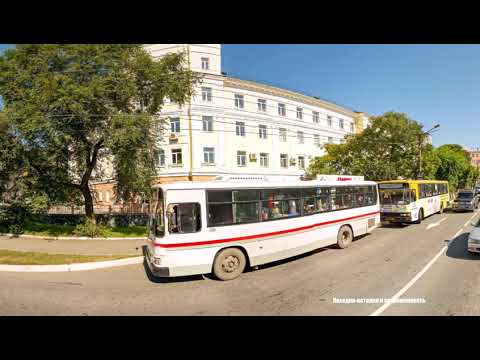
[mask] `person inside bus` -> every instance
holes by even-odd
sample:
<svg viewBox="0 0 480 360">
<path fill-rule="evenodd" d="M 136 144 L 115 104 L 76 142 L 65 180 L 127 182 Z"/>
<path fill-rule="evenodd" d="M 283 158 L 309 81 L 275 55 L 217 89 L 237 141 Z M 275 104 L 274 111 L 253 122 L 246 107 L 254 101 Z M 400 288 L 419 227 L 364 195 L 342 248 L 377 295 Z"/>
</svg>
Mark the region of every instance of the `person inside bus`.
<svg viewBox="0 0 480 360">
<path fill-rule="evenodd" d="M 269 218 L 269 209 L 267 208 L 263 208 L 262 211 L 261 217 L 263 221 L 268 220 Z"/>
<path fill-rule="evenodd" d="M 297 212 L 297 208 L 295 200 L 291 200 L 289 203 L 289 216 L 296 216 L 301 215 Z"/>
<path fill-rule="evenodd" d="M 274 203 L 273 206 L 271 213 L 272 214 L 272 218 L 277 218 L 281 217 L 280 210 L 277 203 Z"/>
<path fill-rule="evenodd" d="M 304 214 L 310 214 L 314 213 L 315 209 L 314 210 L 315 206 L 314 204 L 308 204 L 305 200 L 304 203 Z"/>
</svg>

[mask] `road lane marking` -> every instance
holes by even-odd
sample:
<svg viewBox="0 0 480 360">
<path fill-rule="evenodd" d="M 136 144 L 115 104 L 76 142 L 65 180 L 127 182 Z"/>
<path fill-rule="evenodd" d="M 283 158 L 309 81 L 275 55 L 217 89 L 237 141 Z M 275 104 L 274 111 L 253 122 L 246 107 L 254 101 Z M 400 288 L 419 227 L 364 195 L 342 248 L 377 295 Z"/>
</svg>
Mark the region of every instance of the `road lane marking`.
<svg viewBox="0 0 480 360">
<path fill-rule="evenodd" d="M 398 300 L 408 289 L 412 287 L 423 275 L 438 259 L 447 250 L 449 245 L 444 245 L 441 249 L 429 263 L 418 273 L 399 291 L 391 298 L 392 302 L 388 302 L 384 304 L 369 316 L 378 316 L 383 313 L 386 309 L 390 307 L 394 301 Z M 452 238 L 452 240 L 459 236 L 463 231 L 463 226 Z M 451 240 L 449 243 L 450 244 Z"/>
<path fill-rule="evenodd" d="M 429 224 L 426 229 L 426 230 L 430 230 L 430 229 L 438 226 L 444 221 L 448 219 L 446 218 L 442 218 L 442 219 L 435 223 Z"/>
</svg>

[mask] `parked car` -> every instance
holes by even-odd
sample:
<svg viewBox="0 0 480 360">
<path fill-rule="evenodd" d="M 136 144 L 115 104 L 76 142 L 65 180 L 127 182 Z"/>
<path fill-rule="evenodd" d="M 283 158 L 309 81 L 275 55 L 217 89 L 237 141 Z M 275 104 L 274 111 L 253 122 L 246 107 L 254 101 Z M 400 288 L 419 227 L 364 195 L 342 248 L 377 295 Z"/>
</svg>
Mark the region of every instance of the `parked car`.
<svg viewBox="0 0 480 360">
<path fill-rule="evenodd" d="M 477 186 L 475 189 L 475 195 L 480 196 L 480 186 Z"/>
<path fill-rule="evenodd" d="M 457 194 L 456 198 L 453 203 L 452 210 L 455 211 L 475 211 L 479 206 L 479 195 L 476 195 L 474 190 L 460 190 Z"/>
<path fill-rule="evenodd" d="M 478 222 L 477 222 L 473 230 L 470 232 L 468 240 L 468 251 L 472 253 L 480 253 L 480 221 Z"/>
</svg>

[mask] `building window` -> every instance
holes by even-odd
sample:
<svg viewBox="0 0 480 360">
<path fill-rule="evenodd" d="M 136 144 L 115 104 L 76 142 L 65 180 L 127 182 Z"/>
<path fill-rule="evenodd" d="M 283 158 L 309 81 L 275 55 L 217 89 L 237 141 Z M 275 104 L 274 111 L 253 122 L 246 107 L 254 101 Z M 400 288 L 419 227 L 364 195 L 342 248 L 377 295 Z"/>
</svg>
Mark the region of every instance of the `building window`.
<svg viewBox="0 0 480 360">
<path fill-rule="evenodd" d="M 313 122 L 315 123 L 319 123 L 319 113 L 315 111 L 314 110 L 312 114 Z"/>
<path fill-rule="evenodd" d="M 334 141 L 333 142 L 333 137 L 328 137 L 328 143 L 332 144 Z"/>
<path fill-rule="evenodd" d="M 165 151 L 162 149 L 159 150 L 158 158 L 158 162 L 159 166 L 165 166 Z"/>
<path fill-rule="evenodd" d="M 215 162 L 215 155 L 214 148 L 212 147 L 205 147 L 203 148 L 204 158 L 204 163 L 207 164 L 214 164 Z"/>
<path fill-rule="evenodd" d="M 283 128 L 280 128 L 279 131 L 279 136 L 280 142 L 286 142 L 287 140 L 287 130 Z"/>
<path fill-rule="evenodd" d="M 180 127 L 180 119 L 178 118 L 174 118 L 170 119 L 171 128 L 171 132 L 174 133 L 180 133 L 181 128 Z"/>
<path fill-rule="evenodd" d="M 352 123 L 350 123 L 350 132 L 352 132 L 353 134 L 354 130 L 354 124 Z"/>
<path fill-rule="evenodd" d="M 298 143 L 300 144 L 304 144 L 304 133 L 300 131 L 298 131 L 297 134 Z"/>
<path fill-rule="evenodd" d="M 270 166 L 268 164 L 268 154 L 266 153 L 260 153 L 260 166 L 262 167 L 266 167 Z"/>
<path fill-rule="evenodd" d="M 237 165 L 240 166 L 246 166 L 246 152 L 244 151 L 237 151 Z"/>
<path fill-rule="evenodd" d="M 320 147 L 320 136 L 318 134 L 314 134 L 314 145 L 318 147 Z"/>
<path fill-rule="evenodd" d="M 244 107 L 244 97 L 243 95 L 235 94 L 235 107 L 238 108 L 243 109 Z"/>
<path fill-rule="evenodd" d="M 303 156 L 299 156 L 298 159 L 298 167 L 301 169 L 305 169 L 305 158 Z"/>
<path fill-rule="evenodd" d="M 259 137 L 262 139 L 267 139 L 267 127 L 264 125 L 259 125 Z"/>
<path fill-rule="evenodd" d="M 258 111 L 265 112 L 266 112 L 266 100 L 262 99 L 258 99 Z"/>
<path fill-rule="evenodd" d="M 285 104 L 279 103 L 278 106 L 278 114 L 281 116 L 286 116 L 286 109 Z"/>
<path fill-rule="evenodd" d="M 339 121 L 339 127 L 342 129 L 344 129 L 344 121 L 345 120 L 341 119 Z"/>
<path fill-rule="evenodd" d="M 172 164 L 177 165 L 182 165 L 182 150 L 180 149 L 172 149 Z"/>
<path fill-rule="evenodd" d="M 332 118 L 331 116 L 327 116 L 327 125 L 330 127 L 332 127 Z"/>
<path fill-rule="evenodd" d="M 288 155 L 286 154 L 280 154 L 280 166 L 283 168 L 287 168 L 288 166 Z"/>
<path fill-rule="evenodd" d="M 303 118 L 303 109 L 299 107 L 298 106 L 296 111 L 297 115 L 297 119 L 302 120 Z"/>
<path fill-rule="evenodd" d="M 213 117 L 211 116 L 204 116 L 202 117 L 203 125 L 203 131 L 210 132 L 214 131 L 213 130 Z"/>
<path fill-rule="evenodd" d="M 209 64 L 209 58 L 203 57 L 201 58 L 202 66 L 202 70 L 208 70 L 210 69 Z"/>
<path fill-rule="evenodd" d="M 239 136 L 245 136 L 245 123 L 241 122 L 236 122 L 236 135 Z"/>
<path fill-rule="evenodd" d="M 207 87 L 202 87 L 202 101 L 207 102 L 211 102 L 212 100 L 212 89 Z"/>
</svg>

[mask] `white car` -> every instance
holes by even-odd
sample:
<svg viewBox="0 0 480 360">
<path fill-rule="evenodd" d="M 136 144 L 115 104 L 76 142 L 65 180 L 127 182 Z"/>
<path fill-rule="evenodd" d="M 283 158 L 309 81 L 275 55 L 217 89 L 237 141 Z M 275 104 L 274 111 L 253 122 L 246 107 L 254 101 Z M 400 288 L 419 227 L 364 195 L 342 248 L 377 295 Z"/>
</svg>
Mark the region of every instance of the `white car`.
<svg viewBox="0 0 480 360">
<path fill-rule="evenodd" d="M 480 222 L 478 222 L 470 233 L 468 240 L 468 251 L 472 253 L 480 253 Z"/>
</svg>

